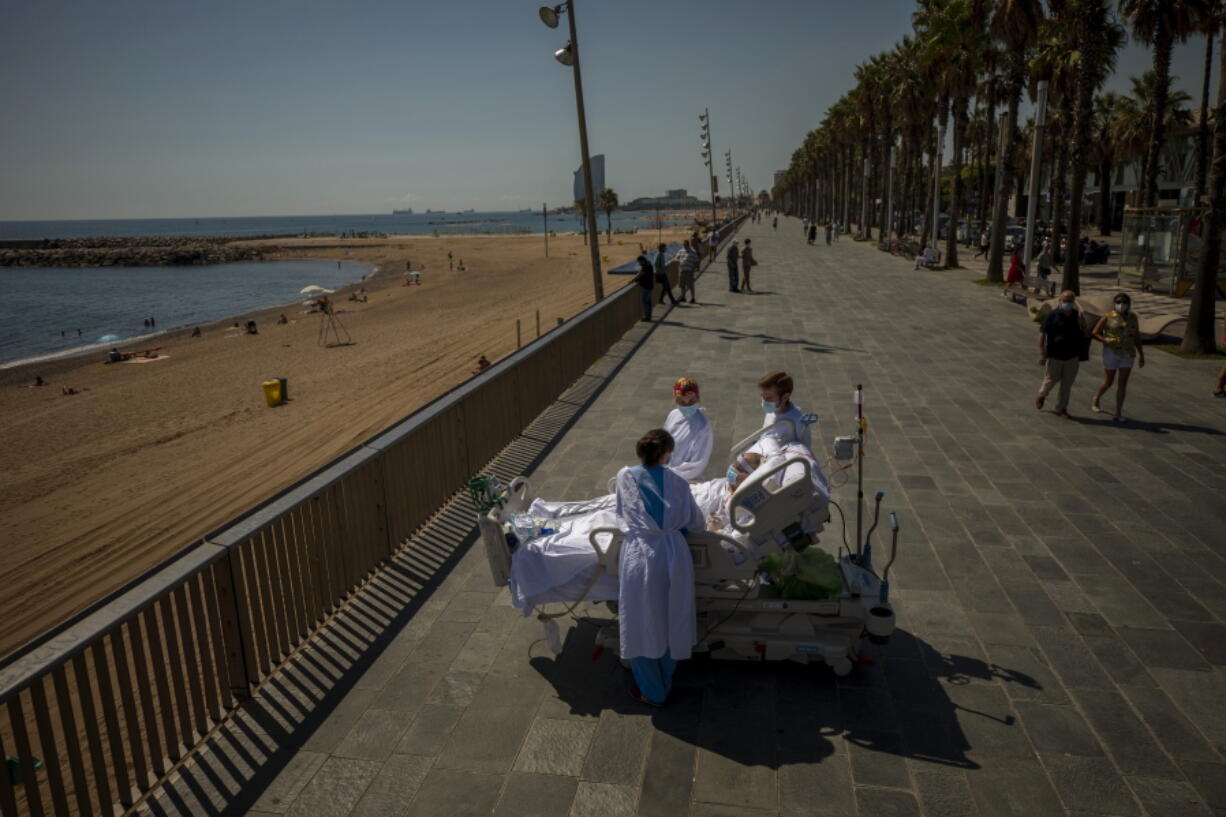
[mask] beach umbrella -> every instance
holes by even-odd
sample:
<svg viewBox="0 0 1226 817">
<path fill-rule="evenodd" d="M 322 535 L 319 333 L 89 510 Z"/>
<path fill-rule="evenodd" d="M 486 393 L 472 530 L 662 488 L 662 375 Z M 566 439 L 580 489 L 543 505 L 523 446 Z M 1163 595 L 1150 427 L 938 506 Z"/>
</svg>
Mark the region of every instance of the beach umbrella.
<svg viewBox="0 0 1226 817">
<path fill-rule="evenodd" d="M 116 334 L 107 334 L 98 338 L 95 342 L 101 343 L 114 342 L 124 340 L 123 336 Z"/>
<path fill-rule="evenodd" d="M 309 285 L 300 290 L 300 294 L 305 295 L 310 295 L 333 294 L 334 291 L 315 285 Z"/>
</svg>

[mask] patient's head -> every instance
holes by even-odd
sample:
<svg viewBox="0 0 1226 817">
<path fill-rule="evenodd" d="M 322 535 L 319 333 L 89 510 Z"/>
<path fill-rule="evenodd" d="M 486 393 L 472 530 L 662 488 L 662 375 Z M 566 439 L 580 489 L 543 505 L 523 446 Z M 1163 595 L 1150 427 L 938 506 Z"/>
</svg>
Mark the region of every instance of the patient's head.
<svg viewBox="0 0 1226 817">
<path fill-rule="evenodd" d="M 769 411 L 786 411 L 793 388 L 793 381 L 790 375 L 783 371 L 773 371 L 761 378 L 757 384 L 761 395 L 764 410 L 769 405 L 773 406 Z"/>
<path fill-rule="evenodd" d="M 649 467 L 667 464 L 671 458 L 671 454 L 675 445 L 673 437 L 663 429 L 651 429 L 636 444 L 636 453 L 643 465 Z"/>
</svg>

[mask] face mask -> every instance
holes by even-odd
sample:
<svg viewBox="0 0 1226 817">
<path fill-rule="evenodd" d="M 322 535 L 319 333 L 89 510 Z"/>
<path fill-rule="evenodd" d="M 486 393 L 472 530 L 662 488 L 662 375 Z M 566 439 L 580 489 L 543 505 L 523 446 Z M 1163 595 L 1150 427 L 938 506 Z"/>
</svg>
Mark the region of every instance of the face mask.
<svg viewBox="0 0 1226 817">
<path fill-rule="evenodd" d="M 767 401 L 763 400 L 761 403 L 761 407 L 764 413 L 772 413 L 776 411 L 778 406 L 776 402 Z"/>
<path fill-rule="evenodd" d="M 1063 302 L 1059 304 L 1059 308 L 1064 311 L 1070 311 L 1074 309 L 1074 304 L 1070 302 Z"/>
<path fill-rule="evenodd" d="M 1129 304 L 1125 302 L 1119 302 L 1114 305 L 1116 311 L 1122 313 L 1126 313 L 1129 308 Z"/>
<path fill-rule="evenodd" d="M 679 410 L 684 417 L 693 417 L 699 410 L 699 405 L 691 405 L 689 406 L 678 406 Z"/>
<path fill-rule="evenodd" d="M 734 467 L 730 466 L 726 473 L 726 477 L 727 481 L 730 486 L 734 485 L 739 476 L 739 472 Z"/>
</svg>

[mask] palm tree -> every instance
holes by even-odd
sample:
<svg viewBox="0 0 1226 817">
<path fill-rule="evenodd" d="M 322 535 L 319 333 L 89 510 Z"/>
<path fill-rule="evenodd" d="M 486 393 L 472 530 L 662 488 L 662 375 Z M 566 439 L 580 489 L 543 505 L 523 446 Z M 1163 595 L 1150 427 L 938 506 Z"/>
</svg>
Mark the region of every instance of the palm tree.
<svg viewBox="0 0 1226 817">
<path fill-rule="evenodd" d="M 1003 282 L 1003 261 L 1007 182 L 1005 162 L 1013 143 L 1017 126 L 1017 111 L 1026 74 L 1026 51 L 1035 43 L 1043 14 L 1039 0 L 999 0 L 990 22 L 990 31 L 993 37 L 1002 43 L 1009 57 L 1006 79 L 1005 97 L 1008 107 L 1006 122 L 1007 146 L 997 157 L 990 255 L 987 275 L 988 281 Z"/>
<path fill-rule="evenodd" d="M 1093 104 L 1094 93 L 1114 68 L 1116 54 L 1123 41 L 1123 30 L 1110 20 L 1104 0 L 1082 0 L 1068 7 L 1076 10 L 1073 18 L 1078 59 L 1076 81 L 1073 124 L 1072 169 L 1068 240 L 1069 251 L 1066 255 L 1061 289 L 1079 292 L 1079 277 L 1081 220 L 1091 125 L 1094 113 Z"/>
<path fill-rule="evenodd" d="M 1202 223 L 1203 247 L 1181 347 L 1182 351 L 1206 353 L 1214 351 L 1214 304 L 1217 285 L 1217 273 L 1221 248 L 1221 233 L 1226 227 L 1226 85 L 1220 73 L 1216 104 L 1213 114 L 1214 127 L 1212 168 L 1209 186 L 1209 211 Z M 1221 48 L 1219 60 L 1220 70 L 1226 69 L 1226 48 Z"/>
<path fill-rule="evenodd" d="M 612 188 L 606 188 L 601 192 L 598 207 L 606 213 L 608 240 L 612 240 L 611 215 L 620 205 L 618 194 Z"/>
<path fill-rule="evenodd" d="M 1144 168 L 1141 202 L 1142 207 L 1154 207 L 1157 202 L 1161 151 L 1166 143 L 1166 114 L 1171 86 L 1170 65 L 1173 45 L 1177 42 L 1183 43 L 1201 25 L 1210 12 L 1210 0 L 1120 0 L 1120 11 L 1129 23 L 1134 39 L 1152 46 L 1155 92 L 1152 101 L 1152 128 Z"/>
<path fill-rule="evenodd" d="M 1132 93 L 1119 101 L 1113 128 L 1114 138 L 1119 156 L 1130 162 L 1141 161 L 1143 166 L 1137 176 L 1137 193 L 1140 193 L 1145 176 L 1145 161 L 1148 155 L 1151 135 L 1154 129 L 1154 99 L 1158 92 L 1157 79 L 1154 70 L 1148 70 L 1138 77 L 1131 77 Z M 1175 90 L 1168 93 L 1165 113 L 1162 125 L 1164 132 L 1174 126 L 1185 125 L 1191 120 L 1186 106 L 1192 100 L 1184 91 Z M 1138 195 L 1134 201 L 1138 204 L 1143 200 Z"/>
<path fill-rule="evenodd" d="M 1202 81 L 1202 92 L 1196 141 L 1197 155 L 1197 176 L 1194 201 L 1199 201 L 1207 192 L 1210 132 L 1208 118 L 1209 99 L 1213 61 L 1214 40 L 1218 28 L 1221 24 L 1224 9 L 1220 0 L 1213 0 L 1210 12 L 1202 21 L 1201 30 L 1206 39 L 1204 65 Z"/>
<path fill-rule="evenodd" d="M 1117 151 L 1114 128 L 1123 97 L 1113 92 L 1103 92 L 1095 98 L 1094 128 L 1095 136 L 1092 142 L 1092 153 L 1098 165 L 1099 189 L 1099 231 L 1102 236 L 1111 236 L 1113 218 L 1112 191 L 1112 178 Z"/>
</svg>

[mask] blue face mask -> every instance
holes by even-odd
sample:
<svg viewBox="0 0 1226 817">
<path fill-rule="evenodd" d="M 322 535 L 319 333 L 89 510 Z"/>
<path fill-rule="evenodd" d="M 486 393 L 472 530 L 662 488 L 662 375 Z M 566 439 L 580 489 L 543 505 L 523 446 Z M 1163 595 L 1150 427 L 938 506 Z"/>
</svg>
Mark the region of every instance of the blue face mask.
<svg viewBox="0 0 1226 817">
<path fill-rule="evenodd" d="M 730 466 L 726 473 L 726 478 L 730 486 L 734 485 L 739 476 L 739 473 L 735 467 Z"/>
<path fill-rule="evenodd" d="M 1074 309 L 1074 304 L 1070 302 L 1063 302 L 1059 304 L 1059 309 L 1066 311 L 1070 311 Z"/>
<path fill-rule="evenodd" d="M 679 406 L 678 408 L 682 415 L 686 417 L 693 417 L 699 410 L 699 405 L 692 405 L 690 406 Z"/>
<path fill-rule="evenodd" d="M 761 407 L 764 413 L 772 413 L 777 411 L 778 406 L 776 402 L 762 400 L 761 403 Z"/>
</svg>

